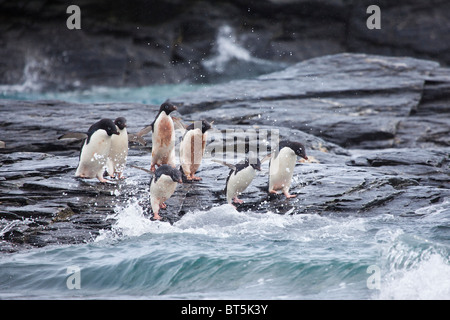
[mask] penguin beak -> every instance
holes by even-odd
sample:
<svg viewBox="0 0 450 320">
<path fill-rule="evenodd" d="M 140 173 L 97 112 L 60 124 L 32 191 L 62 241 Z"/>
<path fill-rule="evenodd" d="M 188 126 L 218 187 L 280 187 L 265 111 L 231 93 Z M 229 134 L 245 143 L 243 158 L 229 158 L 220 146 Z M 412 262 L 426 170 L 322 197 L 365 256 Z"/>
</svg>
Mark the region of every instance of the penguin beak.
<svg viewBox="0 0 450 320">
<path fill-rule="evenodd" d="M 115 133 L 113 134 L 120 135 L 120 132 L 118 131 Z"/>
<path fill-rule="evenodd" d="M 305 156 L 300 158 L 297 162 L 302 163 L 303 161 L 301 160 L 305 159 L 303 160 L 308 160 L 308 158 L 305 154 Z"/>
</svg>

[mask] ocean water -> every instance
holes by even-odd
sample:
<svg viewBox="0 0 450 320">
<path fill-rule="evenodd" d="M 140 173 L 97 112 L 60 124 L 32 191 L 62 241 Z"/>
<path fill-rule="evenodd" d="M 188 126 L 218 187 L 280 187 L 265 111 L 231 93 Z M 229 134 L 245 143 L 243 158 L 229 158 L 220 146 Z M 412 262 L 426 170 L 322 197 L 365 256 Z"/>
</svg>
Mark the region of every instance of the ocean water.
<svg viewBox="0 0 450 320">
<path fill-rule="evenodd" d="M 206 86 L 203 84 L 194 84 L 182 83 L 174 85 L 158 85 L 133 88 L 117 88 L 100 86 L 92 87 L 88 89 L 83 89 L 71 91 L 53 91 L 43 92 L 39 90 L 39 86 L 35 83 L 29 84 L 24 85 L 8 86 L 0 86 L 0 99 L 23 100 L 59 100 L 77 103 L 102 103 L 123 102 L 132 103 L 155 104 L 160 104 L 169 98 L 175 97 L 187 92 L 194 91 Z"/>
<path fill-rule="evenodd" d="M 239 212 L 229 205 L 219 205 L 208 210 L 188 212 L 176 223 L 149 221 L 137 198 L 130 197 L 125 203 L 118 204 L 110 218 L 115 220 L 112 229 L 103 231 L 89 243 L 73 245 L 51 246 L 0 256 L 0 299 L 218 299 L 248 299 L 253 300 L 300 299 L 450 299 L 449 230 L 450 223 L 449 208 L 450 200 L 418 210 L 414 219 L 389 215 L 342 217 L 288 214 Z"/>
</svg>

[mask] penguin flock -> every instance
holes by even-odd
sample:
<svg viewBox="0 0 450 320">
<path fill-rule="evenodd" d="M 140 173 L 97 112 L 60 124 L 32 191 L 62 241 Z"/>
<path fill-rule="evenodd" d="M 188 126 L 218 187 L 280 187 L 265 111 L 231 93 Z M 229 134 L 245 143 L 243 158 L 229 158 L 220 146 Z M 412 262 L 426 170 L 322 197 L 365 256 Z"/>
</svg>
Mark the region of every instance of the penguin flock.
<svg viewBox="0 0 450 320">
<path fill-rule="evenodd" d="M 160 220 L 159 210 L 167 208 L 165 202 L 173 195 L 178 184 L 184 181 L 198 181 L 203 179 L 195 175 L 199 168 L 204 154 L 207 140 L 207 131 L 211 129 L 213 123 L 205 120 L 199 121 L 186 126 L 177 118 L 170 114 L 178 108 L 169 102 L 163 102 L 153 122 L 136 134 L 127 133 L 127 126 L 125 117 L 119 117 L 113 121 L 109 119 L 102 119 L 95 123 L 88 129 L 87 134 L 75 135 L 69 133 L 59 138 L 84 138 L 75 175 L 80 178 L 96 178 L 103 183 L 112 183 L 104 177 L 105 173 L 112 178 L 123 179 L 128 153 L 128 141 L 136 141 L 144 144 L 142 136 L 152 131 L 152 146 L 150 170 L 145 170 L 153 174 L 150 184 L 150 201 L 154 220 Z M 262 163 L 269 159 L 269 194 L 277 194 L 281 191 L 288 199 L 296 196 L 289 193 L 297 157 L 308 159 L 303 143 L 290 141 L 281 141 L 277 148 L 260 161 L 251 151 L 244 160 L 236 164 L 231 164 L 217 160 L 211 160 L 231 168 L 226 181 L 225 192 L 227 204 L 244 203 L 238 197 L 245 191 L 261 168 Z M 185 130 L 180 143 L 179 157 L 180 167 L 176 169 L 175 152 L 175 130 L 180 128 Z"/>
</svg>

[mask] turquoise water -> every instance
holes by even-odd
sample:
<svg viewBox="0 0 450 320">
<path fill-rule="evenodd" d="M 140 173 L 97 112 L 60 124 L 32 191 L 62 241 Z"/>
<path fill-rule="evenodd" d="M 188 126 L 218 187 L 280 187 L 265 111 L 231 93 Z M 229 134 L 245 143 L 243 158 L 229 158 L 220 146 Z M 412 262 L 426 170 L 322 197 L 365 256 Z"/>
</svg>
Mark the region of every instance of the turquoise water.
<svg viewBox="0 0 450 320">
<path fill-rule="evenodd" d="M 71 91 L 55 92 L 42 92 L 26 88 L 11 86 L 0 86 L 0 99 L 25 100 L 60 100 L 78 103 L 97 103 L 120 102 L 151 104 L 160 104 L 170 97 L 175 97 L 187 92 L 194 91 L 205 87 L 207 85 L 182 83 L 177 85 L 159 85 L 131 88 L 94 87 L 87 89 Z"/>
<path fill-rule="evenodd" d="M 271 213 L 238 212 L 228 205 L 217 206 L 208 211 L 189 212 L 173 225 L 148 220 L 136 199 L 130 199 L 127 203 L 116 207 L 114 218 L 116 222 L 111 230 L 105 230 L 90 243 L 65 246 L 51 246 L 19 253 L 3 255 L 0 261 L 0 299 L 53 298 L 158 299 L 448 299 L 450 295 L 450 278 L 448 233 L 443 232 L 449 225 L 448 202 L 423 209 L 419 218 L 405 218 L 388 215 L 369 217 L 323 217 L 316 215 L 282 215 Z M 67 270 L 71 265 L 79 268 L 79 289 L 70 289 L 67 284 L 73 274 Z M 370 266 L 377 268 L 379 274 L 378 283 L 369 278 L 376 275 L 368 270 Z"/>
<path fill-rule="evenodd" d="M 388 215 L 367 216 L 359 215 L 344 217 L 340 216 L 296 215 L 294 211 L 284 215 L 273 213 L 239 212 L 229 205 L 218 205 L 209 210 L 199 210 L 187 213 L 173 225 L 149 220 L 140 204 L 142 200 L 131 194 L 127 201 L 116 205 L 110 217 L 113 221 L 112 229 L 104 230 L 85 244 L 53 246 L 0 255 L 0 299 L 46 299 L 59 298 L 80 299 L 340 299 L 450 299 L 450 200 L 423 208 L 407 217 Z M 129 89 L 96 88 L 80 92 L 38 94 L 30 92 L 3 93 L 3 98 L 28 99 L 59 99 L 80 102 L 97 102 L 118 101 L 149 103 L 158 103 L 187 91 L 197 90 L 199 86 L 177 85 Z M 127 179 L 124 183 L 133 184 L 133 179 Z"/>
</svg>

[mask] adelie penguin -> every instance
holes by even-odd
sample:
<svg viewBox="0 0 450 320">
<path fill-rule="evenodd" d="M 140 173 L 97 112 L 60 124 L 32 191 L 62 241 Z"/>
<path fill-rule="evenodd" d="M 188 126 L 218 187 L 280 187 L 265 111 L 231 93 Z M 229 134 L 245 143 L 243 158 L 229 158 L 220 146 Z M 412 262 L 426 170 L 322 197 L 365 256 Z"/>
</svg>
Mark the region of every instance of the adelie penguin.
<svg viewBox="0 0 450 320">
<path fill-rule="evenodd" d="M 171 112 L 177 110 L 177 107 L 168 102 L 164 102 L 160 107 L 159 111 L 155 119 L 151 125 L 152 133 L 152 150 L 151 171 L 155 172 L 157 166 L 165 164 L 175 167 L 175 132 L 174 123 L 170 115 Z"/>
<path fill-rule="evenodd" d="M 295 164 L 297 160 L 297 156 L 307 160 L 308 159 L 303 144 L 297 142 L 287 141 L 283 141 L 279 143 L 278 151 L 272 153 L 269 166 L 269 193 L 276 194 L 281 190 L 286 197 L 287 198 L 292 198 L 297 196 L 289 194 L 290 187 L 294 171 Z"/>
<path fill-rule="evenodd" d="M 110 152 L 111 146 L 112 135 L 118 135 L 120 134 L 116 126 L 112 120 L 108 119 L 102 119 L 91 126 L 88 130 L 86 139 L 83 144 L 79 159 L 79 163 L 75 175 L 76 177 L 87 178 L 97 178 L 101 182 L 108 182 L 108 180 L 104 179 L 103 175 L 107 160 Z"/>
<path fill-rule="evenodd" d="M 235 165 L 229 164 L 225 162 L 214 160 L 213 161 L 220 163 L 227 166 L 231 169 L 228 176 L 226 181 L 225 192 L 228 204 L 237 203 L 241 204 L 244 201 L 238 198 L 247 188 L 253 180 L 256 175 L 256 171 L 261 171 L 261 161 L 251 153 L 244 161 L 239 163 Z"/>
<path fill-rule="evenodd" d="M 111 146 L 109 155 L 107 161 L 107 171 L 110 176 L 114 178 L 116 174 L 119 179 L 124 179 L 123 173 L 126 165 L 128 153 L 128 135 L 126 121 L 125 117 L 119 117 L 115 119 L 114 123 L 117 127 L 119 135 L 113 135 L 111 138 Z"/>
<path fill-rule="evenodd" d="M 193 180 L 198 181 L 202 178 L 195 176 L 195 175 L 201 164 L 205 149 L 207 140 L 207 130 L 212 129 L 212 124 L 205 120 L 197 121 L 187 127 L 180 144 L 180 159 L 181 169 L 188 180 Z"/>
<path fill-rule="evenodd" d="M 166 208 L 166 204 L 164 202 L 172 196 L 176 188 L 178 183 L 182 183 L 182 175 L 180 171 L 170 166 L 165 164 L 160 166 L 155 172 L 154 176 L 151 181 L 150 188 L 150 200 L 153 213 L 154 217 L 153 218 L 159 221 L 161 218 L 159 214 L 160 208 Z"/>
</svg>

